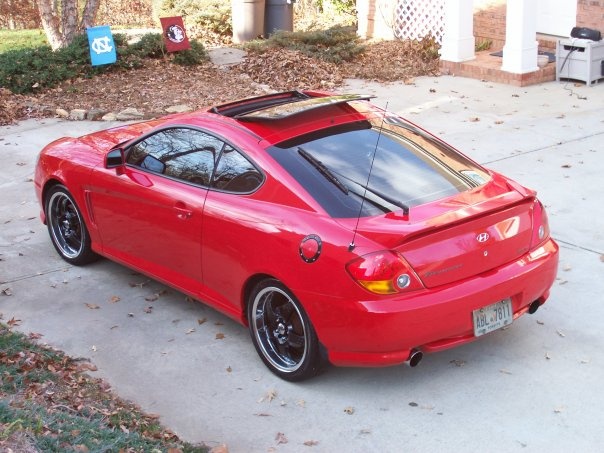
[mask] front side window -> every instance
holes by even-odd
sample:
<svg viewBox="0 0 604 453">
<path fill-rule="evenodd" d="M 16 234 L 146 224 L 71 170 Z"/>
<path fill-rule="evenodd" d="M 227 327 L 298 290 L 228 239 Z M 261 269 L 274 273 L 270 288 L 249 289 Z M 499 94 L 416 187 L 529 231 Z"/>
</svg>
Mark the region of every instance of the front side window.
<svg viewBox="0 0 604 453">
<path fill-rule="evenodd" d="M 249 193 L 257 189 L 263 181 L 263 175 L 247 158 L 230 145 L 211 135 L 195 129 L 185 128 L 173 128 L 160 131 L 131 146 L 127 153 L 127 164 L 155 173 L 190 183 L 227 192 L 240 193 Z"/>
<path fill-rule="evenodd" d="M 210 183 L 215 164 L 224 145 L 222 141 L 208 134 L 197 130 L 185 128 L 174 128 L 160 131 L 135 144 L 128 150 L 127 163 L 149 171 L 187 182 L 208 187 Z"/>
</svg>

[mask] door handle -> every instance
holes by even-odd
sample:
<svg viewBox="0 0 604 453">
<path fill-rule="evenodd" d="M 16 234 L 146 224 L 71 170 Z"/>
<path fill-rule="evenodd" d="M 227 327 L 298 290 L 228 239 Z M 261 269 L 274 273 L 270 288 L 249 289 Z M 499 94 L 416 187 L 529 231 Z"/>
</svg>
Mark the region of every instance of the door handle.
<svg viewBox="0 0 604 453">
<path fill-rule="evenodd" d="M 185 220 L 191 218 L 193 214 L 193 211 L 187 208 L 184 202 L 178 201 L 177 200 L 174 207 L 177 213 L 177 217 L 180 219 Z"/>
</svg>

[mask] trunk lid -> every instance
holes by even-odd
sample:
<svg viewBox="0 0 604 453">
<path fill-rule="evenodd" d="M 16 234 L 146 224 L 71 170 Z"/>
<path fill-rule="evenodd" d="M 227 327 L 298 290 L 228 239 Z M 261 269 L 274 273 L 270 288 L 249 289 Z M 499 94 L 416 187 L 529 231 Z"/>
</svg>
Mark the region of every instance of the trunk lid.
<svg viewBox="0 0 604 453">
<path fill-rule="evenodd" d="M 359 223 L 358 234 L 379 244 L 385 248 L 395 250 L 402 254 L 415 271 L 426 287 L 430 288 L 450 283 L 489 271 L 517 259 L 529 251 L 532 237 L 534 193 L 516 185 L 497 174 L 484 186 L 441 200 L 412 208 L 408 220 L 394 214 L 363 219 Z"/>
</svg>

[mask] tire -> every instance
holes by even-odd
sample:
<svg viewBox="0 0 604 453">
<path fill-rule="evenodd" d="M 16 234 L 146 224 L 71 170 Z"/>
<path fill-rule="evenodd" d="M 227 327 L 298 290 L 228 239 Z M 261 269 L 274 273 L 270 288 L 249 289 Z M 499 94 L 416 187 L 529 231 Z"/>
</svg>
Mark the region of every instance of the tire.
<svg viewBox="0 0 604 453">
<path fill-rule="evenodd" d="M 68 190 L 62 185 L 56 185 L 50 189 L 45 198 L 45 208 L 46 222 L 51 240 L 55 248 L 61 257 L 70 264 L 79 266 L 87 264 L 98 259 L 98 255 L 92 251 L 90 237 L 80 211 Z"/>
<path fill-rule="evenodd" d="M 255 347 L 259 355 L 265 364 L 274 374 L 287 381 L 301 381 L 315 376 L 320 370 L 323 362 L 320 345 L 315 331 L 303 307 L 285 286 L 275 279 L 269 279 L 261 282 L 255 287 L 249 298 L 247 308 L 250 333 Z"/>
</svg>

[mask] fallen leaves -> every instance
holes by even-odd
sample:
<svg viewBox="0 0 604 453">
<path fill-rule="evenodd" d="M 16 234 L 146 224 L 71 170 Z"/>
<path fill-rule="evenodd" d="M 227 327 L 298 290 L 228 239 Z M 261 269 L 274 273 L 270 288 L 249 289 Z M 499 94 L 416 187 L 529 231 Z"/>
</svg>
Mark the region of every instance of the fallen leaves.
<svg viewBox="0 0 604 453">
<path fill-rule="evenodd" d="M 225 338 L 225 335 L 222 333 L 216 333 L 215 338 L 217 340 L 221 340 Z"/>
<path fill-rule="evenodd" d="M 100 309 L 100 306 L 96 304 L 89 303 L 85 303 L 85 306 L 89 309 L 93 310 Z"/>
<path fill-rule="evenodd" d="M 350 406 L 347 407 L 343 409 L 344 413 L 351 415 L 355 413 L 355 411 L 354 407 Z"/>
<path fill-rule="evenodd" d="M 315 440 L 308 440 L 304 442 L 303 445 L 308 446 L 310 447 L 315 446 L 319 444 L 319 442 Z"/>
<path fill-rule="evenodd" d="M 3 288 L 0 292 L 3 296 L 11 296 L 13 295 L 12 291 L 10 287 L 5 287 L 7 288 Z"/>
<path fill-rule="evenodd" d="M 277 440 L 277 445 L 281 444 L 285 444 L 288 443 L 288 440 L 284 433 L 278 432 L 275 438 L 276 442 Z"/>
<path fill-rule="evenodd" d="M 274 389 L 269 389 L 266 394 L 258 400 L 258 404 L 259 403 L 266 401 L 270 403 L 271 402 L 278 396 L 277 391 Z"/>
<path fill-rule="evenodd" d="M 114 296 L 116 295 L 112 296 L 109 300 L 110 301 L 108 302 L 113 304 L 118 302 L 122 299 L 118 296 Z"/>
</svg>

